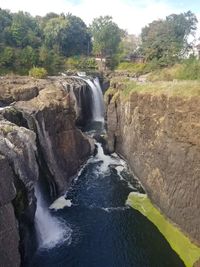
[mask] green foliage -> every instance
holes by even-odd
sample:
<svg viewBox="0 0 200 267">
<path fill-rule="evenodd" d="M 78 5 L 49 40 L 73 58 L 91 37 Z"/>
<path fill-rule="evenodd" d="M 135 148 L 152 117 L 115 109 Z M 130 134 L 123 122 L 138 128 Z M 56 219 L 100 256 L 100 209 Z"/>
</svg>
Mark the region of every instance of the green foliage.
<svg viewBox="0 0 200 267">
<path fill-rule="evenodd" d="M 117 24 L 112 21 L 112 17 L 108 16 L 102 17 L 97 18 L 94 19 L 90 28 L 93 38 L 93 51 L 94 53 L 99 55 L 102 57 L 111 56 L 117 52 L 122 37 L 124 33 L 118 26 Z"/>
<path fill-rule="evenodd" d="M 177 64 L 171 67 L 160 69 L 157 70 L 152 72 L 148 77 L 148 80 L 153 82 L 160 81 L 172 81 L 176 79 L 179 79 L 180 73 L 182 72 L 183 66 L 182 64 Z"/>
<path fill-rule="evenodd" d="M 153 61 L 157 63 L 160 67 L 171 65 L 179 60 L 187 51 L 189 47 L 188 38 L 189 35 L 195 33 L 197 21 L 196 16 L 192 12 L 188 11 L 189 12 L 178 14 L 180 15 L 174 14 L 167 16 L 165 20 L 158 20 L 154 21 L 144 28 L 143 27 L 141 36 L 142 42 L 141 50 L 147 61 Z"/>
<path fill-rule="evenodd" d="M 174 66 L 157 70 L 153 72 L 148 76 L 148 80 L 151 81 L 155 82 L 156 81 L 164 81 L 183 80 L 200 80 L 200 61 L 195 59 L 186 59 L 188 60 L 184 60 L 181 64 L 175 64 Z"/>
<path fill-rule="evenodd" d="M 41 41 L 40 37 L 39 26 L 36 21 L 30 14 L 26 13 L 19 11 L 21 12 L 15 13 L 12 16 L 12 23 L 8 31 L 9 40 L 7 41 L 12 45 L 18 47 L 23 48 L 29 45 L 30 45 L 35 48 L 39 46 Z"/>
<path fill-rule="evenodd" d="M 45 44 L 52 50 L 56 45 L 60 53 L 65 56 L 69 56 L 85 54 L 89 53 L 89 50 L 91 46 L 90 41 L 90 36 L 88 32 L 87 28 L 84 22 L 79 18 L 70 14 L 66 16 L 61 16 L 50 19 L 46 24 L 44 30 Z"/>
<path fill-rule="evenodd" d="M 176 96 L 187 97 L 196 96 L 200 96 L 200 81 L 176 81 L 178 80 L 170 81 L 159 81 L 155 82 L 137 83 L 131 80 L 130 80 L 122 82 L 122 83 L 119 89 L 120 90 L 114 89 L 115 93 L 120 92 L 120 96 L 125 100 L 129 98 L 132 93 L 136 93 L 145 94 L 147 93 L 153 95 L 159 95 Z"/>
<path fill-rule="evenodd" d="M 7 35 L 8 28 L 11 26 L 12 21 L 12 17 L 9 11 L 0 9 L 0 48 L 6 43 Z"/>
<path fill-rule="evenodd" d="M 107 57 L 106 66 L 113 69 L 119 64 L 118 69 L 133 72 L 138 75 L 154 71 L 167 66 L 171 66 L 180 61 L 180 59 L 186 53 L 189 46 L 187 37 L 195 31 L 197 21 L 195 15 L 189 11 L 180 15 L 173 14 L 169 16 L 164 20 L 158 20 L 151 23 L 142 30 L 142 42 L 141 49 L 137 49 L 141 39 L 132 35 L 128 35 L 118 27 L 109 16 L 95 18 L 89 30 L 81 18 L 68 14 L 63 14 L 49 13 L 43 17 L 38 16 L 33 17 L 28 13 L 24 12 L 12 13 L 10 11 L 0 9 L 0 73 L 2 74 L 11 72 L 26 75 L 33 66 L 38 66 L 47 70 L 50 75 L 57 74 L 66 68 L 75 69 L 97 69 L 96 61 L 91 57 L 91 51 L 102 58 Z M 197 62 L 190 63 L 184 62 L 184 68 L 179 72 L 179 78 L 184 79 L 187 77 L 191 79 L 199 79 L 198 73 L 199 69 Z M 126 63 L 119 63 L 134 53 L 141 53 L 142 51 L 147 60 L 147 64 Z M 167 71 L 163 79 L 173 79 L 165 77 L 170 76 Z"/>
<path fill-rule="evenodd" d="M 41 78 L 46 78 L 47 76 L 47 72 L 44 68 L 36 67 L 32 67 L 34 68 L 30 69 L 29 74 L 29 76 L 36 78 L 43 79 Z"/>
<path fill-rule="evenodd" d="M 138 48 L 141 42 L 140 37 L 137 36 L 132 34 L 126 34 L 122 39 L 119 46 L 118 53 L 118 58 L 119 62 L 121 62 L 125 60 L 129 60 L 132 55 L 138 54 Z"/>
<path fill-rule="evenodd" d="M 66 57 L 73 56 L 89 55 L 92 48 L 91 41 L 91 37 L 87 27 L 83 21 L 79 18 L 70 14 L 65 15 L 61 14 L 49 13 L 43 17 L 38 16 L 33 18 L 30 14 L 24 12 L 10 13 L 9 11 L 0 9 L 0 74 L 8 73 L 12 71 L 19 74 L 27 75 L 29 71 L 33 66 L 37 66 L 45 68 L 49 74 L 58 74 L 59 72 L 64 70 Z M 94 65 L 94 62 L 87 60 L 86 65 Z M 81 64 L 83 65 L 85 61 Z"/>
<path fill-rule="evenodd" d="M 141 74 L 145 73 L 145 69 L 146 65 L 145 63 L 139 63 L 127 62 L 123 62 L 118 65 L 117 70 L 125 71 L 129 72 L 134 73 L 137 75 L 141 75 Z"/>
<path fill-rule="evenodd" d="M 177 76 L 178 79 L 185 80 L 200 80 L 200 61 L 195 59 L 188 59 L 183 62 L 182 69 L 181 67 Z"/>
<path fill-rule="evenodd" d="M 58 51 L 48 49 L 45 45 L 44 45 L 40 47 L 39 52 L 39 62 L 40 66 L 44 67 L 48 72 L 48 73 L 52 75 L 56 74 L 60 71 L 63 71 L 64 69 L 64 60 L 63 56 L 60 55 Z"/>
<path fill-rule="evenodd" d="M 8 67 L 12 67 L 12 65 L 14 58 L 14 49 L 10 47 L 5 47 L 1 53 L 0 54 L 0 66 Z"/>
<path fill-rule="evenodd" d="M 77 57 L 72 57 L 68 58 L 65 62 L 65 66 L 67 69 L 74 70 L 93 70 L 97 69 L 97 65 L 95 59 L 91 57 L 79 57 L 75 56 Z"/>
</svg>

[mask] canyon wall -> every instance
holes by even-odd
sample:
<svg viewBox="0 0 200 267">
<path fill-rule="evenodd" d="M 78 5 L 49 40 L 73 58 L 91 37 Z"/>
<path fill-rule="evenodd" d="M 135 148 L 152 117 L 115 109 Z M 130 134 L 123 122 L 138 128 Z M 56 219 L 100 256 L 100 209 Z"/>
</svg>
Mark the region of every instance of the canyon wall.
<svg viewBox="0 0 200 267">
<path fill-rule="evenodd" d="M 123 156 L 128 162 L 134 172 L 142 183 L 148 195 L 155 205 L 191 239 L 200 246 L 200 168 L 199 164 L 200 160 L 200 97 L 179 97 L 163 95 L 156 95 L 145 93 L 133 93 L 125 97 L 118 89 L 108 91 L 106 100 L 107 104 L 108 141 L 110 151 L 115 151 Z"/>
<path fill-rule="evenodd" d="M 12 104 L 9 108 L 0 108 L 0 224 L 0 240 L 1 246 L 0 250 L 1 266 L 8 267 L 17 267 L 21 264 L 25 266 L 29 256 L 35 249 L 31 234 L 34 230 L 34 218 L 37 203 L 34 192 L 34 187 L 38 179 L 42 180 L 46 188 L 52 199 L 54 199 L 66 191 L 73 177 L 77 172 L 93 151 L 93 143 L 77 128 L 77 124 L 84 125 L 91 117 L 89 106 L 87 116 L 83 116 L 84 110 L 79 98 L 84 94 L 86 98 L 89 91 L 85 83 L 68 78 L 55 77 L 44 80 L 40 80 L 23 77 L 3 77 L 0 81 L 0 103 L 6 105 Z"/>
</svg>

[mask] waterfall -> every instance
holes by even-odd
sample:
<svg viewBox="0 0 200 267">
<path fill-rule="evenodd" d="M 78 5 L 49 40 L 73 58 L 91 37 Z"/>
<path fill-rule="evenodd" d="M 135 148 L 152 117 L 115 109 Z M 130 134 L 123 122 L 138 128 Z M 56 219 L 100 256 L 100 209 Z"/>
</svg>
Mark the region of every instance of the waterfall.
<svg viewBox="0 0 200 267">
<path fill-rule="evenodd" d="M 41 248 L 47 248 L 45 249 L 51 248 L 67 240 L 69 241 L 71 238 L 71 234 L 72 230 L 61 222 L 60 220 L 52 216 L 42 196 L 42 194 L 40 190 L 39 184 L 38 183 L 35 187 L 35 193 L 37 200 L 37 207 L 35 217 L 35 222 L 36 230 L 39 246 Z"/>
<path fill-rule="evenodd" d="M 92 113 L 93 121 L 102 122 L 104 122 L 104 103 L 102 91 L 99 81 L 98 77 L 91 79 L 86 77 L 80 76 L 82 77 L 76 76 L 72 76 L 75 78 L 80 79 L 86 82 L 89 86 L 91 90 L 92 94 Z"/>
<path fill-rule="evenodd" d="M 93 79 L 95 80 L 85 79 L 85 80 L 88 84 L 90 87 L 92 91 L 93 101 L 93 108 L 92 106 L 93 114 L 93 120 L 96 121 L 104 122 L 104 105 L 103 96 L 100 84 L 98 78 Z"/>
</svg>

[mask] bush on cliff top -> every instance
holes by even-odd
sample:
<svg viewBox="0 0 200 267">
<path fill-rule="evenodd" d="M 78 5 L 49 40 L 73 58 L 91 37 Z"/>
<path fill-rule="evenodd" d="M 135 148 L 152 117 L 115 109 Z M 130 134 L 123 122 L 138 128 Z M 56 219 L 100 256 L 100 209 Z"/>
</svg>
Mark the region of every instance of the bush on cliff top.
<svg viewBox="0 0 200 267">
<path fill-rule="evenodd" d="M 182 64 L 175 64 L 174 66 L 157 70 L 153 72 L 148 76 L 148 80 L 153 82 L 158 81 L 164 81 L 183 80 L 200 80 L 200 61 L 196 59 L 192 58 L 183 61 Z"/>
<path fill-rule="evenodd" d="M 117 70 L 121 71 L 125 71 L 135 73 L 137 76 L 137 74 L 139 75 L 144 73 L 146 64 L 145 63 L 141 63 L 127 62 L 122 62 L 118 65 Z"/>
<path fill-rule="evenodd" d="M 46 69 L 39 67 L 35 67 L 31 68 L 29 72 L 29 76 L 36 78 L 43 79 L 41 78 L 45 78 L 47 77 L 47 73 Z"/>
<path fill-rule="evenodd" d="M 137 84 L 130 82 L 128 83 L 124 93 L 122 94 L 127 95 L 131 95 L 129 94 L 133 92 L 144 93 L 148 93 L 154 95 L 159 95 L 163 94 L 169 96 L 178 96 L 185 97 L 200 96 L 200 82 L 198 81 L 178 81 L 174 80 L 176 81 L 160 81 L 153 83 Z"/>
</svg>

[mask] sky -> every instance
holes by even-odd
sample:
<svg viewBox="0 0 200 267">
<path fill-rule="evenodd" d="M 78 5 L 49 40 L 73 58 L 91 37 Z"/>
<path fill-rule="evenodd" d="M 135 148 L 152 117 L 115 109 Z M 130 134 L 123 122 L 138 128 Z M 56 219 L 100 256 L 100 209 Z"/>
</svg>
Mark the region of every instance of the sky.
<svg viewBox="0 0 200 267">
<path fill-rule="evenodd" d="M 168 14 L 185 12 L 190 10 L 196 14 L 199 21 L 200 22 L 200 4 L 199 0 L 184 0 L 180 1 L 176 0 L 97 0 L 99 1 L 93 0 L 0 0 L 0 8 L 9 9 L 13 12 L 20 11 L 18 10 L 26 11 L 34 15 L 44 15 L 49 12 L 62 13 L 71 13 L 82 18 L 87 25 L 89 25 L 95 17 L 107 15 L 112 16 L 114 21 L 118 24 L 120 28 L 127 30 L 131 34 L 140 34 L 142 27 L 143 27 L 155 19 L 165 18 Z M 200 30 L 198 31 L 198 35 L 200 35 Z M 200 23 L 199 24 L 199 29 L 200 29 Z"/>
</svg>

